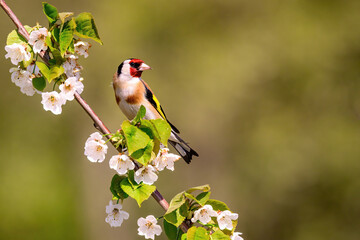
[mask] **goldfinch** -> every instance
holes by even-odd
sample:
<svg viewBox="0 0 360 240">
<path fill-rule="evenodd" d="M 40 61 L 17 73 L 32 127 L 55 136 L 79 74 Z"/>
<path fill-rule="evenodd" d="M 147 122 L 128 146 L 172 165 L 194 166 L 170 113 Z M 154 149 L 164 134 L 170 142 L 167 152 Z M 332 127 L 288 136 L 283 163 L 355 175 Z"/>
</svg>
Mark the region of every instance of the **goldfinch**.
<svg viewBox="0 0 360 240">
<path fill-rule="evenodd" d="M 141 105 L 143 105 L 146 109 L 145 119 L 156 119 L 161 118 L 167 121 L 171 127 L 171 135 L 168 142 L 171 144 L 187 163 L 191 162 L 193 156 L 198 156 L 197 152 L 192 149 L 186 142 L 179 137 L 179 130 L 172 124 L 168 120 L 158 100 L 146 82 L 141 79 L 142 72 L 151 68 L 141 60 L 139 59 L 130 58 L 121 63 L 113 77 L 113 85 L 116 101 L 125 116 L 130 120 L 135 117 Z"/>
</svg>

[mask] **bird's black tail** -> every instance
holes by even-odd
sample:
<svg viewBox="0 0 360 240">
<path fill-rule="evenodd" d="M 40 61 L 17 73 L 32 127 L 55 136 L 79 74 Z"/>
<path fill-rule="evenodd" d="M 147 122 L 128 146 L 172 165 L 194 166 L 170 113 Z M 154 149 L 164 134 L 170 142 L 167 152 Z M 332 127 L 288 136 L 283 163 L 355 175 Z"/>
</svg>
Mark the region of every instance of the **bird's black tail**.
<svg viewBox="0 0 360 240">
<path fill-rule="evenodd" d="M 185 161 L 185 162 L 189 164 L 191 161 L 193 156 L 199 156 L 197 152 L 190 147 L 187 143 L 178 136 L 178 134 L 173 131 L 172 132 L 176 137 L 179 141 L 180 142 L 174 142 L 176 141 L 169 140 L 169 142 L 175 149 Z"/>
</svg>

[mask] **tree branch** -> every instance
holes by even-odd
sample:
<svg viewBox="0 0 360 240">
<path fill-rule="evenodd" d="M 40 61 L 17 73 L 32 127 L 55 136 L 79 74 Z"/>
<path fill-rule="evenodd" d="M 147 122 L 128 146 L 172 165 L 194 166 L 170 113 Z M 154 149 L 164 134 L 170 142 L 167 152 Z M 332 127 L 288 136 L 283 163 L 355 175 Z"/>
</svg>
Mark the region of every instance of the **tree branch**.
<svg viewBox="0 0 360 240">
<path fill-rule="evenodd" d="M 75 93 L 75 97 L 77 101 L 84 110 L 94 122 L 96 128 L 109 139 L 111 138 L 111 133 L 101 120 L 95 113 L 92 109 L 78 93 Z M 17 17 L 7 5 L 4 0 L 0 0 L 0 5 L 16 26 L 19 34 L 23 36 L 28 42 L 29 39 L 29 35 L 25 28 Z M 165 211 L 169 208 L 169 204 L 166 200 L 160 193 L 157 189 L 152 194 L 152 196 Z M 49 60 L 49 56 L 44 50 L 39 55 L 47 65 Z M 184 221 L 180 226 L 183 232 L 187 232 L 189 227 Z M 114 143 L 110 141 L 115 148 Z"/>
<path fill-rule="evenodd" d="M 0 0 L 0 2 L 1 6 L 6 13 L 17 27 L 18 28 L 18 32 L 24 37 L 28 40 L 29 39 L 29 35 L 28 33 L 17 17 L 12 11 L 6 4 L 4 0 Z"/>
</svg>

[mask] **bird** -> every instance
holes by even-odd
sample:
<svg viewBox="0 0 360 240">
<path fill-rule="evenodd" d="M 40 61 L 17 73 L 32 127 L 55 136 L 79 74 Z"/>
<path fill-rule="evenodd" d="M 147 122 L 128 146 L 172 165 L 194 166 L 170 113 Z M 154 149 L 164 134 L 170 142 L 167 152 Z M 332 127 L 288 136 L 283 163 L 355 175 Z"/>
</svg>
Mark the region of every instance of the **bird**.
<svg viewBox="0 0 360 240">
<path fill-rule="evenodd" d="M 143 60 L 135 58 L 129 58 L 121 63 L 118 68 L 113 77 L 113 85 L 116 101 L 119 107 L 126 117 L 130 120 L 134 118 L 142 105 L 145 107 L 146 111 L 144 118 L 148 120 L 155 119 L 163 119 L 167 121 L 171 127 L 171 133 L 168 141 L 188 164 L 189 164 L 194 156 L 199 156 L 197 152 L 193 149 L 179 136 L 180 132 L 167 118 L 163 109 L 160 104 L 160 103 L 149 86 L 141 77 L 143 71 L 152 69 Z"/>
</svg>

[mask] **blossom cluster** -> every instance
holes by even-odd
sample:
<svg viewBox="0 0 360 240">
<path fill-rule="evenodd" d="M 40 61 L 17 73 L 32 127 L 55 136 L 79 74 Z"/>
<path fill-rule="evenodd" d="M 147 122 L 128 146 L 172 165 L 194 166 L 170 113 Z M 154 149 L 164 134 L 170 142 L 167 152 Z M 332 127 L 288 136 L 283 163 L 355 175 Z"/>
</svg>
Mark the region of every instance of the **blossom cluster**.
<svg viewBox="0 0 360 240">
<path fill-rule="evenodd" d="M 180 159 L 180 156 L 175 154 L 169 153 L 169 149 L 161 145 L 159 152 L 156 157 L 150 160 L 150 164 L 142 166 L 136 170 L 134 175 L 134 179 L 138 184 L 142 183 L 150 185 L 157 181 L 158 178 L 157 173 L 165 169 L 166 168 L 174 172 L 174 162 Z M 107 146 L 100 133 L 95 132 L 86 140 L 85 147 L 84 155 L 92 162 L 103 162 L 105 158 L 107 151 Z M 120 175 L 126 175 L 130 169 L 131 171 L 136 167 L 133 161 L 126 153 L 120 153 L 111 157 L 109 161 L 109 167 L 114 170 Z"/>
<path fill-rule="evenodd" d="M 170 150 L 162 145 L 156 157 L 152 158 L 149 163 L 138 168 L 134 173 L 134 181 L 138 184 L 143 184 L 152 185 L 158 178 L 157 173 L 165 169 L 174 170 L 174 162 L 180 159 L 180 156 L 168 152 Z M 85 143 L 84 150 L 84 155 L 92 162 L 104 162 L 108 148 L 100 133 L 96 132 L 91 134 Z M 125 175 L 129 173 L 129 171 L 134 170 L 136 166 L 133 159 L 125 151 L 124 153 L 120 153 L 111 157 L 109 161 L 109 167 L 114 170 L 120 175 Z M 120 210 L 122 206 L 118 204 L 115 208 L 111 201 L 107 208 L 106 212 L 108 215 L 106 218 L 106 222 L 115 227 L 121 226 L 123 219 L 128 219 L 121 216 L 125 216 Z M 146 238 L 151 235 L 144 234 L 145 227 L 143 226 L 141 231 Z M 151 228 L 154 232 L 160 234 L 158 228 Z M 139 219 L 138 223 L 145 221 Z M 155 226 L 153 223 L 148 226 Z M 154 218 L 145 220 L 149 221 Z M 113 208 L 111 211 L 107 210 Z M 141 165 L 138 162 L 137 165 Z"/>
<path fill-rule="evenodd" d="M 59 83 L 59 92 L 54 90 L 49 92 L 43 91 L 43 89 L 39 90 L 34 84 L 35 79 L 39 79 L 45 76 L 44 75 L 37 65 L 37 56 L 39 53 L 47 51 L 49 47 L 48 44 L 51 34 L 46 27 L 37 26 L 30 29 L 30 34 L 28 43 L 19 39 L 13 43 L 5 46 L 6 53 L 5 58 L 10 58 L 12 64 L 17 66 L 10 69 L 11 79 L 14 84 L 20 88 L 20 91 L 28 96 L 32 96 L 36 93 L 41 95 L 44 110 L 49 111 L 56 115 L 61 114 L 63 105 L 68 101 L 73 101 L 75 92 L 81 94 L 84 88 L 80 74 L 82 68 L 78 63 L 78 55 L 86 57 L 88 56 L 88 50 L 91 45 L 89 43 L 78 40 L 74 43 L 74 53 L 67 52 L 64 57 L 64 61 L 61 66 L 65 70 L 54 84 Z M 43 82 L 46 84 L 44 79 Z"/>
<path fill-rule="evenodd" d="M 236 221 L 238 217 L 238 214 L 230 212 L 229 210 L 221 211 L 214 211 L 211 205 L 206 205 L 199 209 L 194 212 L 194 216 L 191 220 L 193 223 L 198 221 L 203 224 L 208 224 L 212 221 L 212 217 L 216 219 L 218 227 L 222 230 L 233 230 L 233 221 Z M 157 219 L 152 215 L 150 215 L 145 218 L 142 217 L 138 219 L 137 223 L 139 227 L 138 228 L 138 234 L 145 237 L 145 239 L 153 239 L 157 236 L 159 236 L 162 232 L 161 226 L 157 224 Z M 121 211 L 116 211 L 117 216 L 116 218 L 118 219 L 116 223 L 110 223 L 111 226 L 115 225 L 118 226 L 120 221 L 120 226 L 123 219 L 127 219 L 128 215 L 127 213 L 121 213 Z M 243 240 L 241 232 L 233 232 L 229 239 L 233 240 Z M 111 212 L 106 219 L 106 222 L 108 222 L 108 218 L 112 218 Z M 111 201 L 110 204 L 107 208 L 111 206 Z"/>
<path fill-rule="evenodd" d="M 158 142 L 159 148 L 150 148 L 153 152 L 147 156 L 149 160 L 145 161 L 138 156 L 133 154 L 129 154 L 129 151 L 137 152 L 131 148 L 133 141 L 139 141 L 138 139 L 134 140 L 131 134 L 127 136 L 128 130 L 135 131 L 147 125 L 149 120 L 137 120 L 136 116 L 131 122 L 125 121 L 122 125 L 122 129 L 108 137 L 115 144 L 117 148 L 122 148 L 122 152 L 113 156 L 109 160 L 109 167 L 117 172 L 112 180 L 110 189 L 113 195 L 113 199 L 106 208 L 107 215 L 105 220 L 112 227 L 120 227 L 125 219 L 129 219 L 129 214 L 122 209 L 123 200 L 130 196 L 135 199 L 140 206 L 141 202 L 148 198 L 156 188 L 152 185 L 157 181 L 159 172 L 168 169 L 174 172 L 174 162 L 182 158 L 175 154 L 169 153 L 169 149 L 160 142 Z M 208 201 L 210 194 L 208 184 L 190 189 L 177 195 L 170 203 L 176 202 L 177 206 L 172 208 L 174 212 L 178 211 L 179 218 L 192 216 L 191 222 L 200 224 L 207 229 L 206 235 L 213 234 L 217 231 L 217 235 L 221 234 L 226 235 L 232 240 L 243 240 L 240 232 L 234 232 L 237 224 L 238 214 L 231 212 L 224 203 L 216 200 Z M 92 162 L 102 162 L 106 159 L 107 149 L 106 142 L 100 133 L 96 132 L 91 134 L 85 143 L 84 150 L 85 156 Z M 150 215 L 145 218 L 138 219 L 138 234 L 148 239 L 153 239 L 161 234 L 162 230 L 154 216 Z M 187 200 L 191 207 L 184 217 L 180 209 L 182 204 L 185 208 Z M 167 212 L 163 217 L 164 221 L 174 221 L 171 216 L 171 212 Z M 183 219 L 178 222 L 167 222 L 178 228 Z M 198 195 L 193 195 L 193 191 L 203 191 Z M 138 146 L 144 153 L 146 150 Z M 141 119 L 141 110 L 138 113 Z M 166 235 L 168 230 L 165 225 Z M 223 206 L 221 209 L 217 206 Z M 143 196 L 147 194 L 147 198 Z"/>
<path fill-rule="evenodd" d="M 194 216 L 191 220 L 192 222 L 196 222 L 198 221 L 204 225 L 210 222 L 211 221 L 211 217 L 216 217 L 219 227 L 222 230 L 226 229 L 231 230 L 233 229 L 232 220 L 237 220 L 238 216 L 238 214 L 234 213 L 232 213 L 228 210 L 222 211 L 220 212 L 214 211 L 211 205 L 206 205 L 194 212 Z"/>
<path fill-rule="evenodd" d="M 232 212 L 228 210 L 222 211 L 215 211 L 211 205 L 204 205 L 204 206 L 194 212 L 194 217 L 190 220 L 194 223 L 199 222 L 204 225 L 208 224 L 212 221 L 212 217 L 216 218 L 217 224 L 220 229 L 223 230 L 227 229 L 228 230 L 233 230 L 233 221 L 237 220 L 238 218 L 238 214 L 236 213 L 232 213 Z M 231 235 L 231 240 L 243 240 L 243 239 L 240 232 L 234 232 L 232 236 Z"/>
<path fill-rule="evenodd" d="M 161 227 L 157 223 L 157 219 L 152 215 L 150 215 L 145 218 L 142 217 L 138 219 L 137 223 L 139 227 L 138 228 L 138 234 L 145 237 L 147 239 L 154 239 L 156 234 L 158 236 L 160 235 L 162 231 Z M 117 204 L 114 200 L 110 200 L 109 205 L 106 206 L 106 213 L 108 214 L 105 220 L 112 227 L 119 227 L 122 225 L 123 221 L 129 218 L 129 213 L 120 209 L 122 209 L 122 204 L 118 203 Z"/>
</svg>

